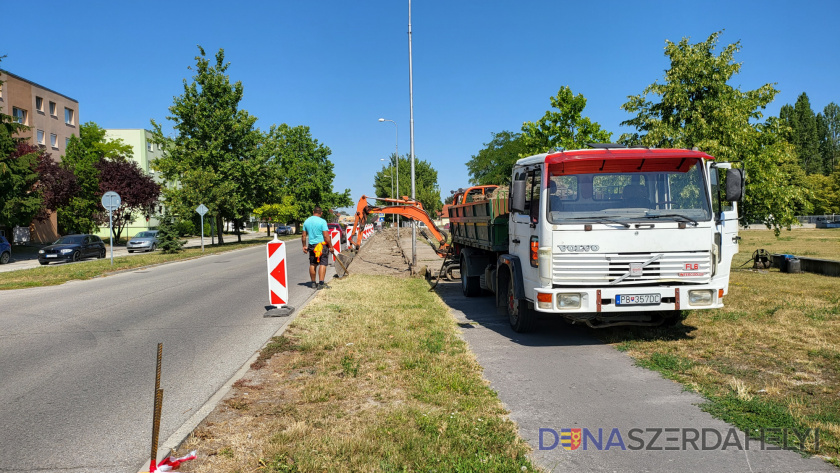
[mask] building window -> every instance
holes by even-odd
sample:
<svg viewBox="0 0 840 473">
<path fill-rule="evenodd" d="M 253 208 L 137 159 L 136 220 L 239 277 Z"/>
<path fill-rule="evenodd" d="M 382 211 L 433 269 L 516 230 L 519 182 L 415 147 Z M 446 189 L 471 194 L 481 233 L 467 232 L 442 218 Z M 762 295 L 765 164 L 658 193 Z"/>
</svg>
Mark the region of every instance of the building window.
<svg viewBox="0 0 840 473">
<path fill-rule="evenodd" d="M 13 106 L 13 120 L 17 123 L 24 125 L 27 125 L 27 115 L 26 110 L 21 109 Z"/>
<path fill-rule="evenodd" d="M 55 102 L 50 101 L 49 104 L 49 112 L 51 116 L 56 117 L 57 115 L 57 106 Z"/>
<path fill-rule="evenodd" d="M 57 148 L 58 139 L 56 134 L 52 134 L 51 132 L 50 137 L 51 141 L 51 145 L 53 148 Z"/>
<path fill-rule="evenodd" d="M 69 136 L 68 138 L 65 138 L 65 151 L 69 146 L 70 140 Z"/>
<path fill-rule="evenodd" d="M 42 130 L 38 129 L 37 132 L 37 143 L 40 145 L 45 145 L 45 132 Z"/>
<path fill-rule="evenodd" d="M 41 97 L 37 97 L 37 95 L 35 100 L 36 110 L 43 113 L 44 111 L 43 102 L 43 98 Z"/>
<path fill-rule="evenodd" d="M 147 142 L 147 150 L 149 151 L 153 151 L 153 143 L 148 141 Z"/>
<path fill-rule="evenodd" d="M 67 108 L 65 108 L 65 123 L 68 125 L 73 125 L 75 124 L 74 119 L 74 110 Z"/>
</svg>

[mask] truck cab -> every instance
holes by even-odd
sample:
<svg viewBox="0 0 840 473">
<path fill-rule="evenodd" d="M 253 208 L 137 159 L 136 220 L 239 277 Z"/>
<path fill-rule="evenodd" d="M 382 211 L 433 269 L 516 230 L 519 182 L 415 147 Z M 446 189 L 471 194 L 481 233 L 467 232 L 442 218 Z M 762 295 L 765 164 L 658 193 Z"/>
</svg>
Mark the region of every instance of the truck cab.
<svg viewBox="0 0 840 473">
<path fill-rule="evenodd" d="M 489 226 L 480 221 L 479 210 L 460 209 L 460 227 L 452 236 L 461 257 L 461 271 L 465 294 L 476 295 L 476 285 L 496 293 L 497 305 L 506 307 L 513 329 L 526 332 L 533 324 L 534 311 L 594 327 L 622 325 L 657 325 L 676 320 L 682 310 L 721 308 L 728 289 L 730 263 L 738 248 L 737 203 L 743 196 L 745 174 L 728 163 L 716 163 L 713 157 L 697 150 L 608 147 L 543 154 L 520 159 L 513 168 L 511 186 L 502 198 L 507 206 L 507 248 L 488 245 L 499 221 L 498 201 L 487 209 L 491 236 L 483 239 L 477 229 Z"/>
</svg>

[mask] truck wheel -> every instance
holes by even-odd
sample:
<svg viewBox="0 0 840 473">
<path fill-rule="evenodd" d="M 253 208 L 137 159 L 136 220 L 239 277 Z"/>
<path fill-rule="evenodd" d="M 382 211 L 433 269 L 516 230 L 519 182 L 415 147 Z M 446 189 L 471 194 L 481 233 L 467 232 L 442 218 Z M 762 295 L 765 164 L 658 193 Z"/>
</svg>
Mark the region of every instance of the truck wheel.
<svg viewBox="0 0 840 473">
<path fill-rule="evenodd" d="M 480 276 L 466 276 L 469 272 L 468 259 L 462 256 L 460 260 L 461 283 L 463 294 L 467 297 L 474 297 L 480 295 L 481 291 L 480 282 Z"/>
<path fill-rule="evenodd" d="M 506 302 L 507 312 L 511 328 L 518 333 L 526 333 L 532 329 L 534 319 L 534 315 L 529 308 L 526 299 L 516 299 L 513 279 L 508 276 L 507 281 Z"/>
</svg>

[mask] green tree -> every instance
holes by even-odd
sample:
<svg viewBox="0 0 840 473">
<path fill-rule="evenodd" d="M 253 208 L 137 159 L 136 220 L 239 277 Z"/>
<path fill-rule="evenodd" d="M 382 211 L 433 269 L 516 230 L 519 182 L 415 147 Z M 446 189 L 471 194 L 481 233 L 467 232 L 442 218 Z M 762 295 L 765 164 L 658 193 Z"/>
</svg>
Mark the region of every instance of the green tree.
<svg viewBox="0 0 840 473">
<path fill-rule="evenodd" d="M 780 109 L 780 117 L 790 129 L 782 134 L 795 148 L 795 152 L 800 165 L 808 174 L 824 172 L 820 148 L 819 121 L 812 110 L 808 96 L 803 92 L 798 98 L 794 106 L 786 105 Z"/>
<path fill-rule="evenodd" d="M 551 107 L 557 111 L 548 110 L 538 122 L 523 122 L 521 139 L 525 150 L 521 157 L 548 152 L 551 148 L 562 149 L 580 149 L 593 142 L 602 143 L 610 141 L 612 134 L 602 129 L 598 122 L 593 122 L 587 117 L 582 116 L 587 101 L 582 94 L 574 95 L 568 86 L 562 86 L 556 96 L 550 98 Z"/>
<path fill-rule="evenodd" d="M 508 131 L 504 131 L 497 133 L 492 133 L 492 138 L 490 142 L 484 144 L 485 148 L 481 150 L 466 163 L 470 177 L 470 183 L 474 185 L 490 185 L 494 184 L 505 185 L 510 182 L 513 166 L 518 159 L 528 154 L 521 134 Z"/>
<path fill-rule="evenodd" d="M 416 199 L 422 203 L 425 210 L 431 217 L 435 218 L 442 207 L 438 178 L 438 174 L 428 161 L 420 160 L 415 157 L 415 190 Z M 398 196 L 411 196 L 411 164 L 410 155 L 404 155 L 400 157 L 398 167 L 392 153 L 389 165 L 382 168 L 374 177 L 374 189 L 378 197 L 390 195 L 392 166 L 399 169 L 399 183 Z M 395 180 L 398 173 L 394 172 Z"/>
<path fill-rule="evenodd" d="M 162 253 L 167 254 L 177 253 L 181 251 L 183 246 L 186 242 L 186 240 L 181 240 L 179 234 L 176 223 L 173 222 L 174 218 L 167 210 L 160 220 L 157 237 L 158 240 L 157 247 Z"/>
<path fill-rule="evenodd" d="M 834 172 L 835 168 L 840 162 L 840 106 L 833 102 L 825 106 L 820 118 L 820 148 L 824 169 L 824 174 L 828 175 Z"/>
<path fill-rule="evenodd" d="M 770 84 L 745 92 L 731 86 L 728 81 L 740 71 L 741 64 L 734 62 L 734 54 L 740 50 L 740 43 L 727 45 L 716 56 L 715 51 L 721 32 L 715 32 L 704 42 L 691 45 L 686 37 L 678 43 L 666 41 L 665 55 L 671 60 L 662 83 L 656 82 L 645 88 L 642 94 L 629 97 L 622 108 L 635 116 L 621 124 L 635 127 L 635 132 L 622 135 L 621 141 L 628 144 L 665 148 L 700 148 L 722 161 L 741 161 L 747 173 L 747 190 L 740 217 L 744 223 L 760 221 L 776 232 L 797 222 L 795 215 L 797 210 L 808 209 L 808 192 L 802 188 L 801 174 L 793 148 L 786 140 L 784 134 L 786 127 L 778 120 L 768 120 L 766 124 L 757 122 L 763 116 L 761 112 L 773 99 L 778 91 Z"/>
<path fill-rule="evenodd" d="M 226 72 L 230 64 L 225 62 L 223 48 L 216 53 L 214 63 L 207 59 L 204 49 L 199 46 L 199 55 L 195 57 L 196 65 L 192 82 L 183 81 L 183 94 L 175 98 L 167 119 L 174 122 L 175 137 L 169 140 L 164 136 L 161 126 L 152 120 L 154 141 L 165 144 L 164 155 L 152 164 L 169 184 L 163 192 L 166 205 L 176 214 L 191 215 L 199 204 L 205 204 L 215 219 L 220 244 L 224 244 L 222 232 L 224 218 L 238 222 L 257 205 L 255 179 L 259 180 L 257 148 L 261 135 L 253 126 L 257 118 L 238 108 L 243 96 L 243 84 L 238 81 L 232 84 Z"/>
<path fill-rule="evenodd" d="M 253 210 L 253 214 L 258 218 L 268 223 L 273 223 L 277 224 L 291 222 L 298 216 L 298 210 L 295 204 L 293 196 L 284 196 L 281 203 L 265 204 Z M 269 235 L 270 235 L 270 228 L 266 228 Z"/>
<path fill-rule="evenodd" d="M 83 139 L 73 136 L 69 142 L 61 162 L 60 166 L 72 172 L 75 177 L 78 188 L 76 193 L 70 199 L 68 204 L 57 209 L 58 232 L 62 234 L 75 233 L 93 233 L 101 225 L 107 221 L 107 215 L 101 205 L 101 193 L 99 187 L 99 171 L 96 166 L 100 158 L 96 151 L 85 148 Z M 79 134 L 84 135 L 82 126 Z"/>
<path fill-rule="evenodd" d="M 334 165 L 330 160 L 331 150 L 312 137 L 309 127 L 305 126 L 292 127 L 286 124 L 272 126 L 264 138 L 261 152 L 266 155 L 265 161 L 269 169 L 268 174 L 271 185 L 266 194 L 269 198 L 266 203 L 277 203 L 282 205 L 287 197 L 293 198 L 294 206 L 290 207 L 296 214 L 286 222 L 300 223 L 311 215 L 315 206 L 320 206 L 326 212 L 331 209 L 353 205 L 348 188 L 341 193 L 333 192 L 333 182 L 335 178 Z"/>
<path fill-rule="evenodd" d="M 36 170 L 39 160 L 44 158 L 45 153 L 39 148 L 22 141 L 19 141 L 11 152 L 0 148 L 0 227 L 28 226 L 41 209 L 42 205 L 42 197 L 37 187 L 39 176 Z M 5 133 L 6 127 L 0 127 L 0 134 Z"/>
</svg>

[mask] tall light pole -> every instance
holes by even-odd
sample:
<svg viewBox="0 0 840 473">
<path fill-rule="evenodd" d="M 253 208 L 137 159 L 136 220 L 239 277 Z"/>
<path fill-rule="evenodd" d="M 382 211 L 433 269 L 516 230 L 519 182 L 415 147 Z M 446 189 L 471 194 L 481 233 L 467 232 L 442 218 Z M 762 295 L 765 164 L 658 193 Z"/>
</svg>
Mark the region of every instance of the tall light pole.
<svg viewBox="0 0 840 473">
<path fill-rule="evenodd" d="M 381 122 L 392 122 L 395 126 L 395 135 L 396 139 L 395 144 L 396 168 L 396 194 L 395 198 L 399 199 L 400 188 L 399 185 L 399 164 L 398 141 L 398 125 L 394 120 L 379 118 L 378 121 Z M 397 237 L 399 240 L 399 233 L 400 219 L 399 215 L 397 215 Z"/>
<path fill-rule="evenodd" d="M 412 42 L 411 19 L 411 0 L 408 0 L 408 35 L 409 57 L 409 84 L 410 106 L 410 146 L 411 168 L 411 198 L 416 201 L 415 180 L 415 163 L 414 140 L 413 94 L 413 82 L 412 59 Z M 412 223 L 412 268 L 416 270 L 416 226 Z"/>
<path fill-rule="evenodd" d="M 394 169 L 393 165 L 390 165 L 391 173 L 390 180 L 391 178 L 391 193 L 389 197 L 391 198 L 395 198 L 394 191 Z M 396 215 L 392 215 L 392 222 L 394 222 L 395 224 Z M 381 157 L 380 161 L 385 161 L 385 159 Z"/>
</svg>

